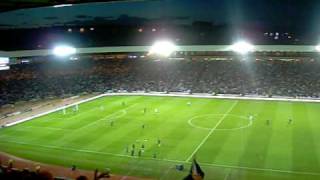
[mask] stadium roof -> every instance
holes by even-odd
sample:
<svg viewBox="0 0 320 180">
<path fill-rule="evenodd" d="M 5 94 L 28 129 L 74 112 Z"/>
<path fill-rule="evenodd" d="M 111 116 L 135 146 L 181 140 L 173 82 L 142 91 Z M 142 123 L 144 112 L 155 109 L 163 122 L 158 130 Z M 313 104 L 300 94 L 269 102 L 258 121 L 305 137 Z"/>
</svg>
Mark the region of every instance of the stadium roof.
<svg viewBox="0 0 320 180">
<path fill-rule="evenodd" d="M 116 47 L 103 47 L 81 48 L 77 48 L 77 54 L 85 54 L 106 53 L 119 53 L 123 52 L 124 53 L 145 52 L 149 52 L 151 46 L 118 46 Z M 256 45 L 254 52 L 312 52 L 319 52 L 316 50 L 316 46 L 292 45 Z M 225 52 L 230 51 L 230 45 L 195 45 L 193 46 L 177 46 L 177 51 L 184 52 L 205 52 L 203 51 L 212 52 Z M 0 51 L 0 56 L 15 58 L 31 57 L 44 56 L 48 56 L 53 55 L 52 50 L 47 49 L 45 50 L 31 50 L 9 51 Z"/>
<path fill-rule="evenodd" d="M 42 7 L 49 6 L 54 6 L 66 4 L 78 4 L 82 3 L 99 2 L 106 2 L 125 1 L 129 1 L 127 0 L 1 0 L 0 3 L 0 12 L 10 11 L 14 10 L 30 8 Z"/>
</svg>

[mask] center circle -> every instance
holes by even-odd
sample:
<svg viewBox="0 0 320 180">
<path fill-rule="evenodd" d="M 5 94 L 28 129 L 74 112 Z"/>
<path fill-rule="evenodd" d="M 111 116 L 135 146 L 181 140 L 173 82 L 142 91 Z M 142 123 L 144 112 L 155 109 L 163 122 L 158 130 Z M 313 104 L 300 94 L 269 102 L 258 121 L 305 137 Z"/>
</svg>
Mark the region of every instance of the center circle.
<svg viewBox="0 0 320 180">
<path fill-rule="evenodd" d="M 249 117 L 239 115 L 227 114 L 205 114 L 203 115 L 195 116 L 188 120 L 188 124 L 191 126 L 195 128 L 207 130 L 212 130 L 212 129 L 215 125 L 216 124 L 212 124 L 212 120 L 217 120 L 217 122 L 223 118 L 228 118 L 232 117 L 232 121 L 234 121 L 235 122 L 231 124 L 231 127 L 221 128 L 218 127 L 214 130 L 219 130 L 221 131 L 226 130 L 224 131 L 233 130 L 237 130 L 246 128 L 252 125 L 252 120 L 249 119 Z M 208 124 L 208 122 L 211 126 L 212 127 L 208 127 L 208 125 L 203 125 L 203 122 Z"/>
</svg>

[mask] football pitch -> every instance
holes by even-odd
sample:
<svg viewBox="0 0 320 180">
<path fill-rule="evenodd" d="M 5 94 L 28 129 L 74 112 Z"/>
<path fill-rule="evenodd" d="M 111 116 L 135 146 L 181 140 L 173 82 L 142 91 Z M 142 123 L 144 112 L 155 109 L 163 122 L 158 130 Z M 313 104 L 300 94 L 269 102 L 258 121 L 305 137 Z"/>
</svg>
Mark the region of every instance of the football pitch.
<svg viewBox="0 0 320 180">
<path fill-rule="evenodd" d="M 74 112 L 74 107 L 67 108 L 65 113 L 61 110 L 14 126 L 0 129 L 0 150 L 17 156 L 36 161 L 70 167 L 74 164 L 83 169 L 101 169 L 110 168 L 112 173 L 117 174 L 158 179 L 179 180 L 188 174 L 191 160 L 195 155 L 205 174 L 205 179 L 214 180 L 248 179 L 252 180 L 283 179 L 320 179 L 320 103 L 243 100 L 230 100 L 178 97 L 134 96 L 108 96 L 87 102 L 79 105 L 79 111 Z M 176 171 L 175 166 L 183 163 L 185 171 Z"/>
</svg>

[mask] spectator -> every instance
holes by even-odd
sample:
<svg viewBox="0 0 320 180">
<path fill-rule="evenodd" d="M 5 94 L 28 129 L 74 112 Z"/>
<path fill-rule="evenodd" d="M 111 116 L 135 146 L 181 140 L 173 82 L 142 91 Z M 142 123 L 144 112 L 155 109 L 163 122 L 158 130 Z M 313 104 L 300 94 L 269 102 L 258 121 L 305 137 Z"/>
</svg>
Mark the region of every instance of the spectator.
<svg viewBox="0 0 320 180">
<path fill-rule="evenodd" d="M 311 97 L 315 98 L 319 97 L 320 85 L 319 63 L 312 61 L 264 61 L 242 62 L 236 60 L 230 61 L 208 61 L 204 60 L 194 61 L 159 61 L 137 60 L 82 60 L 75 62 L 59 62 L 49 63 L 45 62 L 41 63 L 22 65 L 13 65 L 11 70 L 0 72 L 0 105 L 22 101 L 52 97 L 64 97 L 83 93 L 115 91 L 123 90 L 128 91 L 171 91 L 201 93 L 240 94 L 288 96 L 293 97 Z"/>
</svg>

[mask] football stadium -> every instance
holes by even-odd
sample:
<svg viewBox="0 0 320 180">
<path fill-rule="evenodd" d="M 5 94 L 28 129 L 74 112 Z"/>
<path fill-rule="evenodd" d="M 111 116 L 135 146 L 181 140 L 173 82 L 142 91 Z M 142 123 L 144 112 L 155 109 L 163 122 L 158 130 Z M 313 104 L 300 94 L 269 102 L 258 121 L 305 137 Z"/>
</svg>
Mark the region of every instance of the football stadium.
<svg viewBox="0 0 320 180">
<path fill-rule="evenodd" d="M 76 1 L 31 1 L 21 1 L 21 6 L 15 6 L 12 1 L 0 5 L 0 33 L 3 43 L 0 47 L 0 179 L 87 180 L 109 179 L 114 180 L 205 180 L 313 180 L 320 179 L 320 130 L 319 116 L 320 108 L 320 46 L 313 39 L 290 32 L 274 33 L 264 31 L 260 33 L 264 40 L 256 37 L 259 30 L 254 29 L 255 36 L 244 36 L 223 44 L 218 40 L 202 38 L 209 34 L 219 34 L 223 40 L 230 36 L 228 29 L 221 31 L 221 26 L 202 22 L 193 23 L 190 27 L 170 24 L 167 19 L 143 20 L 144 27 L 138 19 L 128 12 L 129 23 L 123 23 L 123 16 L 110 21 L 108 15 L 89 21 L 77 21 L 73 24 L 41 24 L 39 20 L 36 28 L 27 23 L 15 24 L 5 20 L 22 13 L 29 16 L 19 17 L 27 19 L 40 12 L 52 14 L 46 21 L 60 20 L 53 14 L 77 11 L 84 7 L 87 15 L 79 14 L 75 18 L 86 19 L 102 6 L 104 10 L 118 8 L 142 8 L 157 6 L 159 2 L 139 1 L 84 3 Z M 178 5 L 197 8 L 197 2 L 187 0 Z M 294 2 L 280 6 L 294 7 L 303 5 Z M 264 7 L 269 5 L 256 3 Z"/>
</svg>

